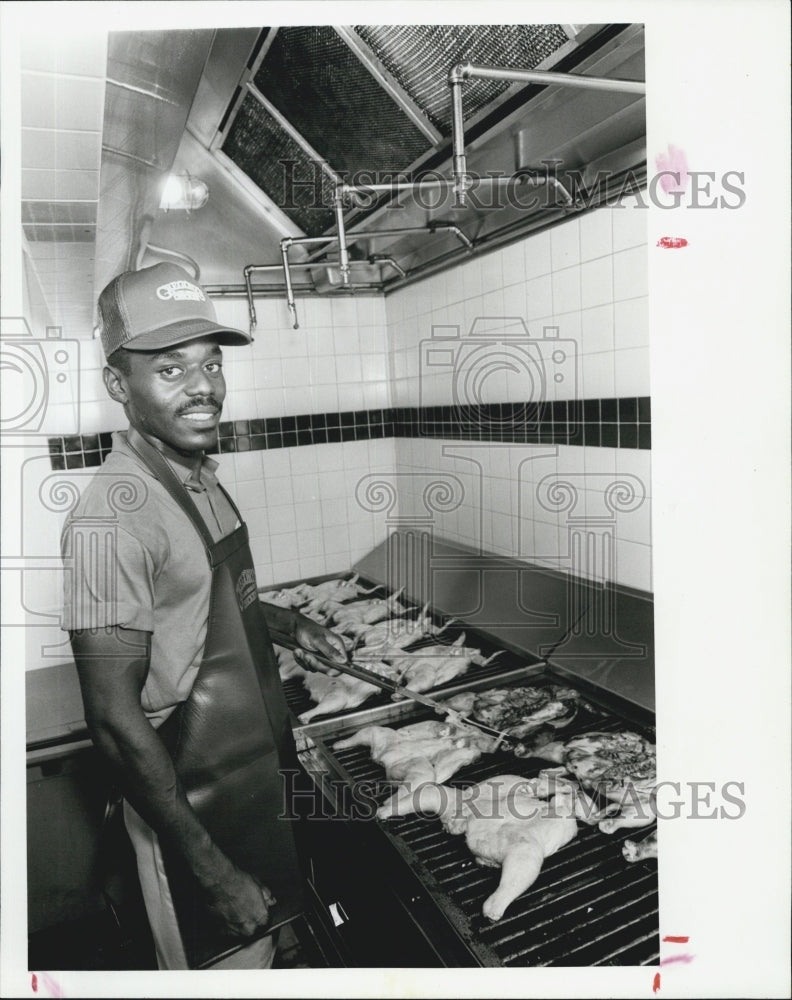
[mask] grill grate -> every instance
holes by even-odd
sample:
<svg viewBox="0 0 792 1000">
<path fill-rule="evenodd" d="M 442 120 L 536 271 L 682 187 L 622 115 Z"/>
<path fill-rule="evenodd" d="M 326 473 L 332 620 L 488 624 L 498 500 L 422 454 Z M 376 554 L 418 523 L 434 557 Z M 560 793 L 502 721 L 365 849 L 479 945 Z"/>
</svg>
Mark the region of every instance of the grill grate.
<svg viewBox="0 0 792 1000">
<path fill-rule="evenodd" d="M 659 958 L 659 930 L 657 870 L 653 862 L 626 863 L 621 853 L 622 843 L 636 831 L 623 830 L 611 836 L 579 823 L 577 838 L 545 861 L 538 879 L 529 890 L 513 902 L 502 919 L 492 925 L 480 912 L 484 899 L 496 889 L 501 870 L 477 866 L 462 837 L 447 835 L 438 819 L 410 815 L 382 824 L 416 872 L 426 884 L 435 884 L 444 896 L 443 908 L 452 915 L 455 925 L 465 927 L 471 948 L 482 963 L 512 966 L 618 966 L 655 964 Z M 316 738 L 329 762 L 347 784 L 366 780 L 378 805 L 396 788 L 385 780 L 384 770 L 371 759 L 365 746 L 334 751 L 329 743 Z M 448 784 L 461 787 L 505 772 L 533 778 L 549 763 L 500 752 L 488 755 L 459 772 Z M 614 731 L 628 725 L 610 711 L 595 721 L 576 722 L 558 734 L 562 738 L 591 729 Z M 355 730 L 352 726 L 334 732 L 332 743 Z M 653 740 L 651 729 L 629 726 Z M 411 721 L 430 716 L 420 712 Z M 548 683 L 549 677 L 531 683 Z"/>
</svg>

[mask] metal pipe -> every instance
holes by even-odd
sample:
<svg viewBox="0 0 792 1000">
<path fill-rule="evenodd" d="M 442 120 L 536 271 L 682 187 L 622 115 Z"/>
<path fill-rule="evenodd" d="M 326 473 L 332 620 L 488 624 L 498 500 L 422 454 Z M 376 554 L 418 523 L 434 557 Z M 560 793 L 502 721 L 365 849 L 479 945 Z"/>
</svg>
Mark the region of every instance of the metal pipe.
<svg viewBox="0 0 792 1000">
<path fill-rule="evenodd" d="M 452 166 L 456 207 L 465 207 L 467 203 L 467 188 L 468 184 L 465 149 L 464 144 L 464 124 L 462 98 L 462 78 L 457 78 L 452 69 L 449 79 L 451 89 L 452 107 L 452 147 L 453 151 Z"/>
<path fill-rule="evenodd" d="M 465 63 L 460 63 L 451 68 L 448 79 L 451 91 L 452 107 L 452 168 L 456 207 L 465 207 L 467 202 L 466 192 L 470 182 L 467 172 L 464 138 L 464 120 L 462 98 L 462 84 L 469 79 L 483 79 L 551 85 L 568 86 L 583 89 L 592 89 L 644 95 L 646 91 L 646 82 L 595 77 L 538 70 L 511 69 Z"/>
<path fill-rule="evenodd" d="M 425 233 L 432 234 L 439 231 L 448 231 L 457 237 L 470 252 L 473 248 L 473 244 L 463 231 L 454 223 L 433 222 L 424 227 L 403 227 L 385 230 L 359 231 L 346 234 L 347 244 L 362 238 L 398 237 L 418 233 Z M 337 241 L 336 235 L 328 237 L 301 237 L 287 238 L 290 245 Z M 324 248 L 309 255 L 309 259 L 315 259 L 318 254 L 325 252 Z"/>
<path fill-rule="evenodd" d="M 335 188 L 334 205 L 336 219 L 339 250 L 340 272 L 343 286 L 348 286 L 350 274 L 349 261 L 344 220 L 343 215 L 342 192 L 343 184 Z"/>
<path fill-rule="evenodd" d="M 585 76 L 586 75 L 537 70 L 521 70 L 466 63 L 457 65 L 449 76 L 449 82 L 454 86 L 467 79 L 485 79 L 531 83 L 541 85 L 557 85 L 585 89 L 600 90 L 644 95 L 646 91 L 646 83 L 641 81 Z"/>
<path fill-rule="evenodd" d="M 171 258 L 184 263 L 191 267 L 194 273 L 194 280 L 200 283 L 200 267 L 194 259 L 185 253 L 173 250 L 148 243 L 144 252 L 148 252 L 152 253 L 156 256 Z"/>
<path fill-rule="evenodd" d="M 289 267 L 288 252 L 288 246 L 281 245 L 281 250 L 283 261 L 284 280 L 286 288 L 287 304 L 293 323 L 293 328 L 298 330 L 299 326 L 291 281 L 291 275 Z"/>
<path fill-rule="evenodd" d="M 296 306 L 293 295 L 294 286 L 291 281 L 290 270 L 297 270 L 308 271 L 319 267 L 336 266 L 337 262 L 314 262 L 289 263 L 287 270 L 282 264 L 252 265 L 246 265 L 243 270 L 244 282 L 244 292 L 248 302 L 250 329 L 251 334 L 255 331 L 257 322 L 251 279 L 251 275 L 255 272 L 264 272 L 283 271 L 289 274 L 288 281 L 284 282 L 290 312 L 294 322 L 293 329 L 298 329 Z M 368 290 L 383 291 L 382 285 L 367 283 L 356 287 Z M 406 278 L 407 274 L 392 258 L 383 258 L 383 262 L 393 263 L 394 268 Z M 350 269 L 357 266 L 370 266 L 370 261 L 349 261 L 347 265 Z M 307 291 L 315 291 L 315 287 L 311 285 L 299 286 Z M 238 294 L 243 294 L 240 286 Z M 350 292 L 355 290 L 349 287 Z"/>
<path fill-rule="evenodd" d="M 398 274 L 403 278 L 407 278 L 407 273 L 395 259 L 389 256 L 373 254 L 369 256 L 368 261 L 373 264 L 387 264 L 397 271 Z"/>
<path fill-rule="evenodd" d="M 453 178 L 428 178 L 410 182 L 375 183 L 353 185 L 347 184 L 340 184 L 338 188 L 343 196 L 353 196 L 357 193 L 376 192 L 387 192 L 412 191 L 419 187 L 445 187 L 453 183 Z"/>
<path fill-rule="evenodd" d="M 267 272 L 283 270 L 283 265 L 277 264 L 268 264 L 266 265 L 246 265 L 243 270 L 249 313 L 250 330 L 251 334 L 255 331 L 257 322 L 251 280 L 252 272 Z M 308 270 L 319 265 L 305 263 L 291 265 L 294 269 L 303 270 Z M 287 295 L 291 284 L 289 274 L 289 280 L 286 284 Z M 295 309 L 292 293 L 290 311 Z M 293 317 L 296 322 L 296 315 L 293 311 Z"/>
</svg>

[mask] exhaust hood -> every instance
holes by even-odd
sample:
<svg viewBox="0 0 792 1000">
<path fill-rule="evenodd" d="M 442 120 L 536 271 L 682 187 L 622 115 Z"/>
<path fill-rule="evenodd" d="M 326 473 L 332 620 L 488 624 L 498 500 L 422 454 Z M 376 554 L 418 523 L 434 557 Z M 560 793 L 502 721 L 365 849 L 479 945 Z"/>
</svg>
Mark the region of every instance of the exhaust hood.
<svg viewBox="0 0 792 1000">
<path fill-rule="evenodd" d="M 464 133 L 469 175 L 555 172 L 558 179 L 557 195 L 512 199 L 499 197 L 494 183 L 458 207 L 446 179 L 452 177 L 453 113 L 448 71 L 461 63 L 629 80 L 644 80 L 643 30 L 640 25 L 536 25 L 300 26 L 161 33 L 181 36 L 174 59 L 166 36 L 156 53 L 144 40 L 153 33 L 111 33 L 109 69 L 148 94 L 108 87 L 105 108 L 102 190 L 97 237 L 97 289 L 118 270 L 153 262 L 160 247 L 182 252 L 200 264 L 202 282 L 217 294 L 243 291 L 245 267 L 261 266 L 255 277 L 255 294 L 284 293 L 281 248 L 283 238 L 328 237 L 323 242 L 291 246 L 293 264 L 322 263 L 299 271 L 294 286 L 329 294 L 353 290 L 356 282 L 386 291 L 471 253 L 513 239 L 596 204 L 627 174 L 641 181 L 645 171 L 645 101 L 640 94 L 583 90 L 497 79 L 469 79 L 464 91 Z M 346 235 L 383 230 L 397 235 L 349 239 L 349 259 L 359 265 L 349 288 L 328 277 L 339 258 L 334 197 L 339 184 L 434 180 L 436 189 L 414 189 L 345 201 L 342 211 Z M 161 188 L 168 171 L 202 179 L 210 189 L 207 205 L 193 212 L 158 211 Z M 608 168 L 612 183 L 575 206 L 566 192 L 594 182 L 599 162 Z M 463 243 L 449 226 L 463 231 Z"/>
</svg>

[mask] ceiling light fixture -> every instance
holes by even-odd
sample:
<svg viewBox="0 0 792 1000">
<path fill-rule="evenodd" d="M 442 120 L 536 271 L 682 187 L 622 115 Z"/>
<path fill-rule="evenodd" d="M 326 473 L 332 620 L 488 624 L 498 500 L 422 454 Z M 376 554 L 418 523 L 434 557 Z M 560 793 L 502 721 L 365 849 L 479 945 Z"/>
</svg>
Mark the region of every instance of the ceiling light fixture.
<svg viewBox="0 0 792 1000">
<path fill-rule="evenodd" d="M 169 175 L 164 185 L 160 208 L 167 212 L 172 209 L 191 211 L 203 207 L 207 202 L 209 195 L 208 185 L 203 181 L 186 173 L 178 175 L 174 174 Z"/>
</svg>

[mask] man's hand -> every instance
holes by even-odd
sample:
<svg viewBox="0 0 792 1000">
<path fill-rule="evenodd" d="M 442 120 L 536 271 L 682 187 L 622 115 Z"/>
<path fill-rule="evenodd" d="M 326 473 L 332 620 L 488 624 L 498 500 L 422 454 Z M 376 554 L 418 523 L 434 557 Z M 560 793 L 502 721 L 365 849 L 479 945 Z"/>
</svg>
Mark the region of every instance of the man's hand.
<svg viewBox="0 0 792 1000">
<path fill-rule="evenodd" d="M 270 908 L 277 902 L 269 889 L 262 885 L 251 875 L 230 864 L 230 869 L 223 879 L 207 890 L 210 909 L 221 917 L 229 931 L 236 936 L 245 938 L 253 936 L 259 929 L 266 927 L 270 917 Z"/>
<path fill-rule="evenodd" d="M 320 653 L 328 659 L 342 664 L 347 662 L 348 656 L 346 647 L 341 637 L 330 630 L 321 626 L 309 619 L 301 616 L 296 625 L 294 633 L 295 639 L 301 648 L 295 650 L 295 658 L 301 663 L 321 672 L 332 674 L 336 673 L 309 653 L 313 651 Z"/>
</svg>

